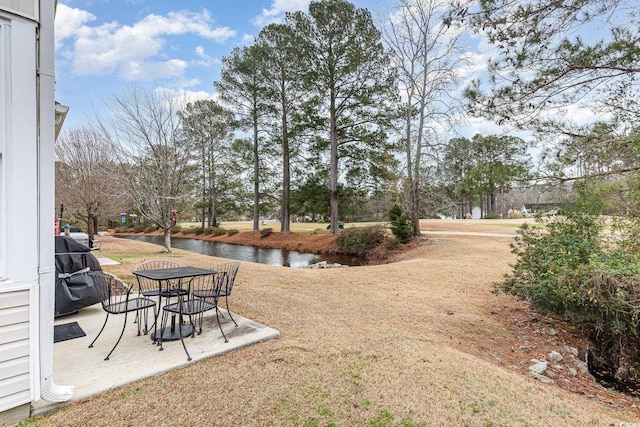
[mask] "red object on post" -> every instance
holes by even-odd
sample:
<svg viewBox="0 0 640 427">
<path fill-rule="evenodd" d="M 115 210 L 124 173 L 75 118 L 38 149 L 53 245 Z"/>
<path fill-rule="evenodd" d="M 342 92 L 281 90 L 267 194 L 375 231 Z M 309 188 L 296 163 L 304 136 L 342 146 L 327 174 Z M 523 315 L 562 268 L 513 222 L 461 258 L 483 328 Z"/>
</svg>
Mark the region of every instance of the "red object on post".
<svg viewBox="0 0 640 427">
<path fill-rule="evenodd" d="M 176 222 L 177 220 L 177 210 L 173 209 L 175 210 L 171 210 L 171 220 L 172 222 Z"/>
<path fill-rule="evenodd" d="M 54 228 L 55 234 L 56 236 L 60 235 L 60 218 L 56 217 L 54 219 Z"/>
</svg>

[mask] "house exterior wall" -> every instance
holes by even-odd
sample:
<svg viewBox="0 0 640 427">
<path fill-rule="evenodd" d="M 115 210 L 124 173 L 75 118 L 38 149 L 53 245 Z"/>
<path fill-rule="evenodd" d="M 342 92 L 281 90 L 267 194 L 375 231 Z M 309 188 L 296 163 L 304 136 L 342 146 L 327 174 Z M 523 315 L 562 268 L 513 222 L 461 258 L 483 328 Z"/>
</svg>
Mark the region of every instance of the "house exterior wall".
<svg viewBox="0 0 640 427">
<path fill-rule="evenodd" d="M 38 0 L 0 0 L 0 10 L 11 12 L 17 14 L 30 18 L 36 18 L 38 10 L 37 3 Z"/>
<path fill-rule="evenodd" d="M 9 6 L 22 14 L 7 13 L 5 6 L 8 0 L 0 0 L 0 95 L 1 99 L 0 114 L 0 413 L 30 402 L 37 396 L 39 376 L 37 367 L 38 341 L 37 307 L 38 281 L 38 224 L 37 87 L 36 70 L 37 63 L 36 38 L 37 22 L 22 15 L 35 15 L 34 2 L 11 1 Z"/>
</svg>

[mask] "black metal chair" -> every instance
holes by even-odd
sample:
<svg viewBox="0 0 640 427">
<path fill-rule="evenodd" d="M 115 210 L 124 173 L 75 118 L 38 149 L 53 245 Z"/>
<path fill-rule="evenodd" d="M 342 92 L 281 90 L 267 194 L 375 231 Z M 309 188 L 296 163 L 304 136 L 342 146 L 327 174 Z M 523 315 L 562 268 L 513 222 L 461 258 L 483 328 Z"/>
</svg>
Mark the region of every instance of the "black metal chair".
<svg viewBox="0 0 640 427">
<path fill-rule="evenodd" d="M 109 358 L 119 343 L 125 331 L 128 315 L 128 313 L 135 311 L 137 314 L 141 310 L 147 310 L 153 306 L 155 315 L 156 302 L 151 299 L 144 297 L 137 297 L 131 298 L 132 287 L 115 277 L 102 272 L 89 272 L 88 274 L 92 279 L 103 308 L 107 314 L 103 325 L 98 334 L 88 347 L 91 349 L 105 328 L 110 314 L 118 315 L 124 313 L 124 321 L 122 330 L 115 344 L 104 360 L 109 360 Z M 138 335 L 141 335 L 140 324 L 138 322 Z"/>
<path fill-rule="evenodd" d="M 213 295 L 213 291 L 204 289 L 202 290 L 195 289 L 192 291 L 192 295 L 197 298 L 205 299 L 206 300 L 215 297 L 219 298 L 224 297 L 227 311 L 236 328 L 238 326 L 229 309 L 228 298 L 231 294 L 234 284 L 236 276 L 240 266 L 240 262 L 228 262 L 214 266 L 213 269 L 216 273 L 216 280 L 220 282 L 219 290 L 217 291 L 217 295 Z M 216 312 L 219 313 L 219 311 L 216 302 Z"/>
<path fill-rule="evenodd" d="M 138 276 L 137 275 L 139 295 L 149 298 L 160 296 L 160 285 L 157 281 Z M 168 260 L 149 260 L 136 265 L 133 271 L 141 271 L 182 267 L 183 265 L 177 262 Z M 167 302 L 171 302 L 169 300 L 172 296 L 176 296 L 184 293 L 181 291 L 174 291 L 164 290 L 161 296 L 167 298 Z M 148 333 L 148 311 L 145 311 L 145 322 L 144 333 Z M 157 314 L 152 325 L 152 327 L 155 327 L 157 322 Z M 139 320 L 137 315 L 136 320 L 137 322 Z"/>
<path fill-rule="evenodd" d="M 197 331 L 198 335 L 202 333 L 203 314 L 207 311 L 215 309 L 219 328 L 226 343 L 228 341 L 220 323 L 217 305 L 219 300 L 220 288 L 222 285 L 222 281 L 218 280 L 218 275 L 200 276 L 191 279 L 190 286 L 191 289 L 198 289 L 211 295 L 207 299 L 185 296 L 179 296 L 177 302 L 170 304 L 164 306 L 161 326 L 161 330 L 167 327 L 169 315 L 176 316 L 181 319 L 185 316 L 189 317 L 190 322 L 192 329 L 190 336 L 194 338 Z M 182 328 L 178 328 L 180 339 L 189 361 L 193 360 L 192 359 L 186 347 L 182 333 Z M 163 350 L 162 341 L 162 334 L 159 335 L 160 349 Z"/>
</svg>

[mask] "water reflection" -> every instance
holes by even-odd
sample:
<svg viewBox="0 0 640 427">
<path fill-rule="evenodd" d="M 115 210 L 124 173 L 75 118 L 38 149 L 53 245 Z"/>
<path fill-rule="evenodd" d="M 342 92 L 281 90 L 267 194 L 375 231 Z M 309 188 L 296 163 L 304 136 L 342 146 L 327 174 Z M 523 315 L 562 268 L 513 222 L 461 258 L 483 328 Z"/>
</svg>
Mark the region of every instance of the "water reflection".
<svg viewBox="0 0 640 427">
<path fill-rule="evenodd" d="M 356 257 L 332 255 L 319 255 L 279 249 L 268 249 L 249 246 L 232 245 L 226 243 L 186 238 L 172 238 L 171 243 L 173 247 L 202 254 L 223 258 L 274 265 L 278 265 L 295 268 L 301 268 L 318 262 L 325 261 L 329 263 L 339 263 L 345 265 L 364 265 L 363 260 Z M 164 241 L 162 236 L 126 235 L 116 235 L 116 237 L 125 238 L 162 245 Z"/>
</svg>

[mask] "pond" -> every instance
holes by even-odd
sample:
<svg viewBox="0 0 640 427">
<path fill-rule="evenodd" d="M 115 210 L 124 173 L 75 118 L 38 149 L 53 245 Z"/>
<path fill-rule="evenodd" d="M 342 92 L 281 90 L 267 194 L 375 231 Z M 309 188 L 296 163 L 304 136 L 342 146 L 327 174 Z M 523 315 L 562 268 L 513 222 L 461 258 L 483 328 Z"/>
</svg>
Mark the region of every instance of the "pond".
<svg viewBox="0 0 640 427">
<path fill-rule="evenodd" d="M 176 238 L 172 236 L 171 243 L 172 247 L 211 256 L 236 260 L 296 268 L 302 268 L 318 262 L 336 263 L 353 266 L 366 264 L 362 258 L 342 255 L 320 255 L 280 249 L 269 249 L 250 246 L 233 245 L 220 242 L 186 238 Z M 164 238 L 160 236 L 128 235 L 116 235 L 116 237 L 125 238 L 162 245 L 164 244 Z"/>
</svg>

